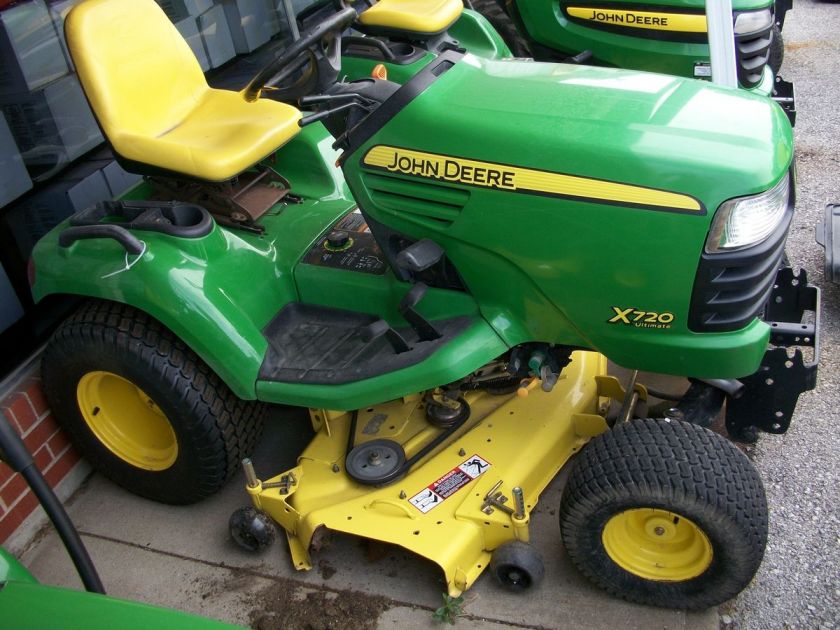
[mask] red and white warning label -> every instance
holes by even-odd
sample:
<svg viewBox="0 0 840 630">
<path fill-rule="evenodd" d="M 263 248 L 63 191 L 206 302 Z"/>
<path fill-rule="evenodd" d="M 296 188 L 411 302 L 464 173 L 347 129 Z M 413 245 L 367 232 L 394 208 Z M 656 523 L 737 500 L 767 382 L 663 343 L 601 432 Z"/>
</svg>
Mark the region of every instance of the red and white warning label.
<svg viewBox="0 0 840 630">
<path fill-rule="evenodd" d="M 477 455 L 474 455 L 410 498 L 409 502 L 423 513 L 427 513 L 469 483 L 483 474 L 490 468 L 491 464 Z"/>
</svg>

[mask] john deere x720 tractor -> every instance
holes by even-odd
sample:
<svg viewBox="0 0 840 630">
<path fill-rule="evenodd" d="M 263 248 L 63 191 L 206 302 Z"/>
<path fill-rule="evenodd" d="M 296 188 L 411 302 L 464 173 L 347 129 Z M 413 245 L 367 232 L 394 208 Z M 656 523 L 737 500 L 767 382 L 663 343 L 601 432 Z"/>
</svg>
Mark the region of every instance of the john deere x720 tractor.
<svg viewBox="0 0 840 630">
<path fill-rule="evenodd" d="M 540 582 L 543 564 L 529 543 L 529 517 L 549 481 L 578 452 L 561 504 L 560 525 L 567 552 L 586 575 L 616 595 L 657 605 L 696 608 L 717 604 L 741 591 L 759 567 L 767 536 L 767 507 L 760 478 L 742 452 L 679 405 L 663 418 L 645 418 L 648 392 L 636 370 L 687 376 L 696 384 L 726 393 L 729 433 L 785 432 L 799 394 L 812 387 L 816 368 L 787 346 L 815 346 L 818 323 L 802 317 L 818 307 L 816 290 L 780 263 L 794 209 L 795 176 L 790 124 L 778 104 L 742 91 L 670 76 L 582 66 L 483 59 L 455 48 L 443 51 L 401 85 L 381 77 L 339 82 L 341 35 L 357 16 L 352 8 L 331 13 L 265 67 L 241 93 L 210 89 L 189 48 L 153 0 L 86 0 L 69 13 L 65 35 L 87 97 L 120 162 L 147 179 L 124 200 L 99 204 L 71 217 L 41 240 L 33 253 L 33 295 L 76 294 L 90 299 L 55 332 L 42 360 L 48 401 L 76 444 L 98 470 L 135 493 L 169 503 L 190 503 L 217 491 L 242 462 L 253 507 L 234 512 L 230 525 L 235 540 L 254 550 L 269 544 L 275 523 L 285 528 L 295 568 L 309 569 L 314 532 L 344 532 L 400 545 L 438 563 L 453 596 L 470 587 L 487 567 L 503 586 L 519 591 Z M 307 407 L 316 435 L 292 469 L 261 479 L 246 456 L 257 438 L 267 402 Z M 260 98 L 290 84 L 308 91 L 296 105 Z M 394 29 L 430 18 L 428 9 L 412 22 L 408 2 L 396 5 Z M 628 383 L 607 374 L 607 358 L 631 371 Z"/>
</svg>

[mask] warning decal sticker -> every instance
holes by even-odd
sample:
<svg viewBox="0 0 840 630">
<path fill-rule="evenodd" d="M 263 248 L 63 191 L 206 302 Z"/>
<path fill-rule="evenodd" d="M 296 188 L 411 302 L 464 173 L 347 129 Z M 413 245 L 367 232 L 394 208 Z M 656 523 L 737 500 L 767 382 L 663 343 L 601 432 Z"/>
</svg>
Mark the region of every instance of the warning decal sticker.
<svg viewBox="0 0 840 630">
<path fill-rule="evenodd" d="M 491 464 L 477 455 L 474 455 L 410 498 L 409 502 L 425 514 L 454 494 L 473 480 L 480 476 L 490 468 Z"/>
</svg>

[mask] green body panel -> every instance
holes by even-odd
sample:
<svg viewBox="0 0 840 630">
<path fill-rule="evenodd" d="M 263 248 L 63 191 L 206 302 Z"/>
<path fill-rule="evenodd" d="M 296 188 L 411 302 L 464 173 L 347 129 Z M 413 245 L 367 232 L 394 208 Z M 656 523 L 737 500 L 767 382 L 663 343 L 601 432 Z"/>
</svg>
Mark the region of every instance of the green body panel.
<svg viewBox="0 0 840 630">
<path fill-rule="evenodd" d="M 726 199 L 761 192 L 776 184 L 792 163 L 792 132 L 783 111 L 771 101 L 739 91 L 675 77 L 600 68 L 510 61 L 498 62 L 468 56 L 443 75 L 348 159 L 344 171 L 359 203 L 376 220 L 415 238 L 429 237 L 442 245 L 481 307 L 482 314 L 509 345 L 536 340 L 595 348 L 625 366 L 659 372 L 707 377 L 738 377 L 754 372 L 763 356 L 770 329 L 759 321 L 736 333 L 695 334 L 686 325 L 694 277 L 714 211 Z M 690 195 L 703 202 L 707 212 L 689 214 L 518 193 L 372 169 L 360 164 L 368 150 L 380 145 L 638 185 Z M 606 323 L 614 315 L 613 306 L 674 314 L 674 323 L 668 329 L 652 329 Z M 438 209 L 407 203 L 405 198 L 432 199 L 461 197 L 464 207 L 443 221 Z M 402 191 L 403 201 L 396 203 L 382 189 Z"/>
<path fill-rule="evenodd" d="M 459 44 L 471 52 L 490 59 L 500 59 L 513 57 L 510 50 L 498 33 L 483 15 L 466 8 L 460 17 L 448 31 L 449 35 L 458 40 Z M 408 64 L 384 63 L 388 73 L 388 79 L 402 85 L 433 60 L 437 58 L 436 54 L 426 51 L 422 57 Z M 345 80 L 350 81 L 371 76 L 372 69 L 383 62 L 379 60 L 349 55 L 343 55 L 341 75 Z"/>
<path fill-rule="evenodd" d="M 46 586 L 29 582 L 10 581 L 0 586 L 0 619 L 4 627 L 31 630 L 51 630 L 62 627 L 78 627 L 93 630 L 136 630 L 163 629 L 179 630 L 239 627 L 181 612 L 113 598 L 97 594 Z"/>
<path fill-rule="evenodd" d="M 693 78 L 695 62 L 709 62 L 710 55 L 708 43 L 695 43 L 664 40 L 657 36 L 657 31 L 641 29 L 634 33 L 621 34 L 569 20 L 563 12 L 557 0 L 513 0 L 528 36 L 542 45 L 568 55 L 574 55 L 586 50 L 592 51 L 594 59 L 599 63 L 617 67 L 663 73 Z M 702 0 L 647 0 L 640 2 L 621 0 L 576 3 L 570 0 L 566 4 L 573 6 L 585 6 L 590 5 L 615 9 L 636 9 L 649 11 L 675 9 L 690 9 L 703 10 L 706 3 Z M 773 2 L 768 0 L 732 0 L 733 11 L 754 10 L 773 7 Z M 767 85 L 766 77 L 754 90 L 763 95 L 769 95 L 772 89 L 772 75 L 771 84 Z"/>
<path fill-rule="evenodd" d="M 70 625 L 97 630 L 111 630 L 115 628 L 130 630 L 144 630 L 154 628 L 182 630 L 212 628 L 228 628 L 239 627 L 181 612 L 113 598 L 97 594 L 42 585 L 33 576 L 16 558 L 0 547 L 0 623 L 6 628 L 17 628 L 31 630 L 49 630 Z"/>
<path fill-rule="evenodd" d="M 9 582 L 37 583 L 37 581 L 25 567 L 11 554 L 4 549 L 0 547 L 0 583 Z"/>
</svg>

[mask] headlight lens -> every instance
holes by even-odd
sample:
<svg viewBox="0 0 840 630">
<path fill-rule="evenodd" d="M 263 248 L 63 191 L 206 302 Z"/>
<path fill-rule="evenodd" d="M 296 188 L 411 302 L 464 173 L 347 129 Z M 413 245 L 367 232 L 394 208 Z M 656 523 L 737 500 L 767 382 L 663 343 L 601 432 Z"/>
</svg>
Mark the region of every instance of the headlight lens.
<svg viewBox="0 0 840 630">
<path fill-rule="evenodd" d="M 772 25 L 773 17 L 770 9 L 762 9 L 764 10 L 744 12 L 737 15 L 734 25 L 734 32 L 738 35 L 742 35 L 762 31 L 768 29 Z"/>
<path fill-rule="evenodd" d="M 706 245 L 706 251 L 710 253 L 736 250 L 759 243 L 770 235 L 778 225 L 788 207 L 790 193 L 789 174 L 786 174 L 779 183 L 769 190 L 757 195 L 729 200 L 722 204 L 715 215 Z"/>
</svg>

